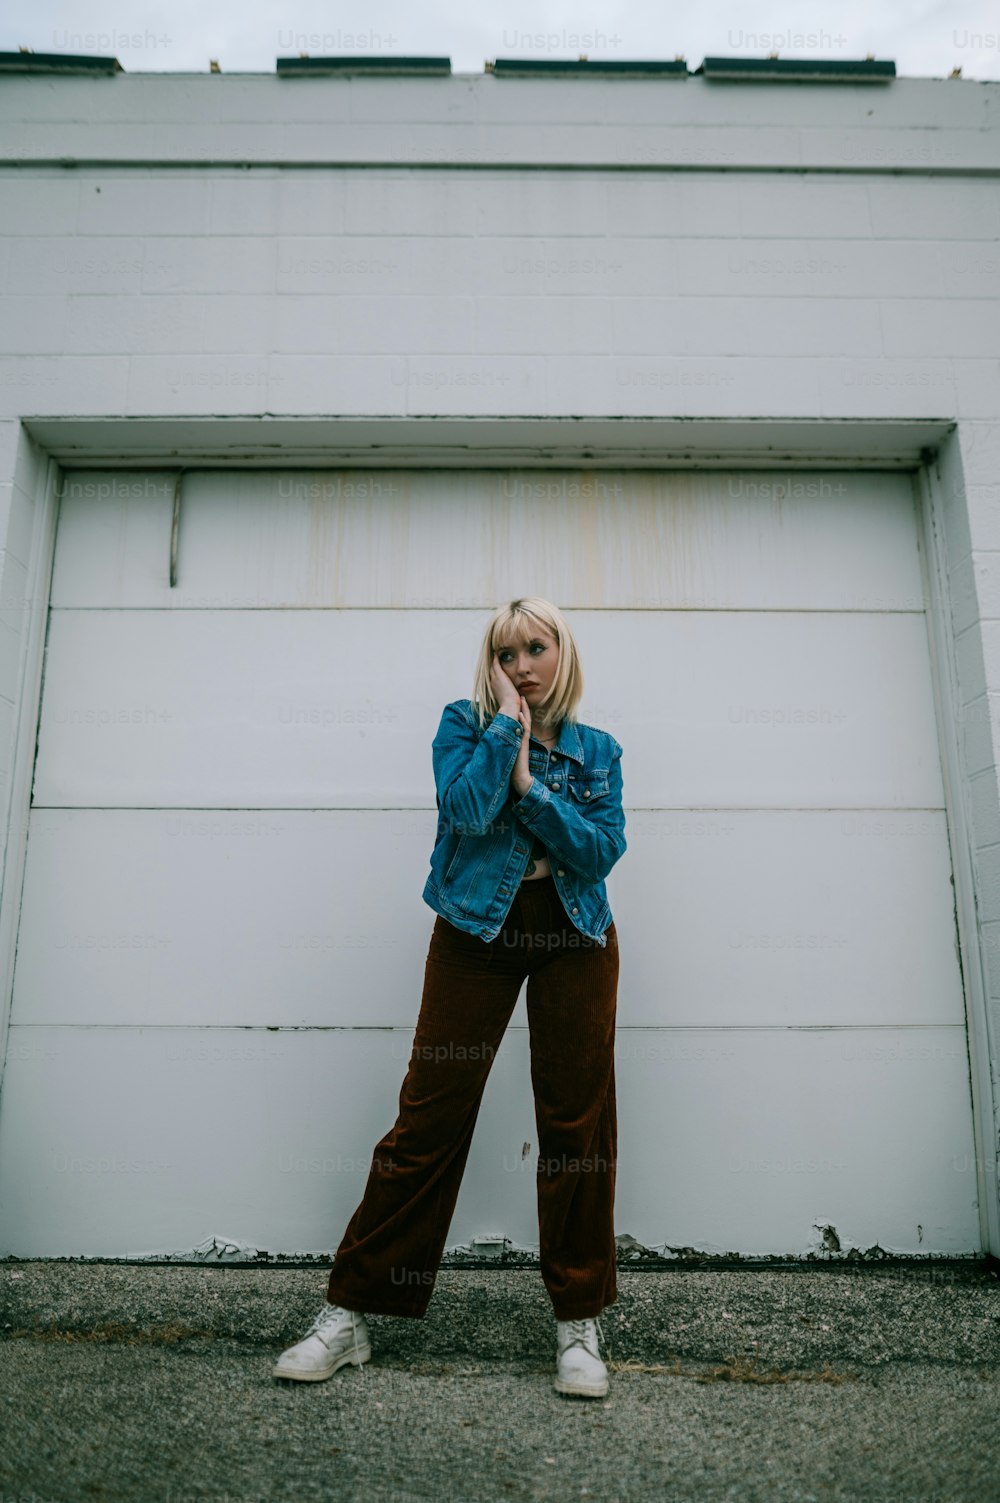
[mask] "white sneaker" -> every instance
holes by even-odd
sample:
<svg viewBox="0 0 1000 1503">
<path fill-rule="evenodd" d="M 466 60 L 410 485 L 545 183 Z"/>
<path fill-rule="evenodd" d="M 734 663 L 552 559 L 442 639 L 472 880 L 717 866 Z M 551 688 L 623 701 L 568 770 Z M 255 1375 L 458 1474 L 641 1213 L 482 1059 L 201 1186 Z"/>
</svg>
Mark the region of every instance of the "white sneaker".
<svg viewBox="0 0 1000 1503">
<path fill-rule="evenodd" d="M 557 1322 L 557 1375 L 554 1382 L 555 1390 L 564 1394 L 586 1397 L 602 1397 L 607 1394 L 609 1386 L 607 1369 L 598 1352 L 598 1331 L 603 1340 L 603 1331 L 597 1317 Z"/>
<path fill-rule="evenodd" d="M 327 1378 L 348 1362 L 360 1367 L 371 1358 L 370 1334 L 364 1314 L 326 1302 L 301 1341 L 282 1352 L 272 1370 L 272 1377 L 311 1381 L 319 1381 Z"/>
</svg>

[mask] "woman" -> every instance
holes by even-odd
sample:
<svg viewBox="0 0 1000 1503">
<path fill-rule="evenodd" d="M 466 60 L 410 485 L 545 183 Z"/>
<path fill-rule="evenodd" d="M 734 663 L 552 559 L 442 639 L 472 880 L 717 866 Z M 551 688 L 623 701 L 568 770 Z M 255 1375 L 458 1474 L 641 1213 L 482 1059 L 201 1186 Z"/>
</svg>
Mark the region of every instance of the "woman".
<svg viewBox="0 0 1000 1503">
<path fill-rule="evenodd" d="M 557 1392 L 599 1398 L 608 1391 L 607 1369 L 598 1352 L 599 1313 L 617 1298 L 613 1213 L 617 1141 L 614 1048 L 619 951 L 603 880 L 625 851 L 620 744 L 608 733 L 574 720 L 584 682 L 575 639 L 557 607 L 533 596 L 497 609 L 487 626 L 475 675 L 474 698 L 446 704 L 432 748 L 438 810 L 437 835 L 423 897 L 437 914 L 427 954 L 421 1006 L 396 1123 L 376 1146 L 364 1197 L 346 1228 L 330 1274 L 325 1305 L 302 1340 L 280 1355 L 273 1377 L 324 1380 L 346 1363 L 363 1364 L 372 1356 L 365 1312 L 421 1318 L 429 1305 L 489 1071 L 525 979 L 539 1156 L 536 1176 L 541 1270 L 557 1319 Z"/>
</svg>

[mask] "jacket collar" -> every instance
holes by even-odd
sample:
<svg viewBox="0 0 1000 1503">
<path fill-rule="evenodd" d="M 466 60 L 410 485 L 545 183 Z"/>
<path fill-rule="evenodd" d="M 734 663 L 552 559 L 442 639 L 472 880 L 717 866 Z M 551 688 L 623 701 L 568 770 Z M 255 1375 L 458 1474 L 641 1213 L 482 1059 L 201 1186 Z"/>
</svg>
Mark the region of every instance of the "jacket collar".
<svg viewBox="0 0 1000 1503">
<path fill-rule="evenodd" d="M 582 764 L 584 761 L 583 748 L 577 725 L 569 720 L 564 720 L 561 725 L 558 739 L 552 751 Z"/>
</svg>

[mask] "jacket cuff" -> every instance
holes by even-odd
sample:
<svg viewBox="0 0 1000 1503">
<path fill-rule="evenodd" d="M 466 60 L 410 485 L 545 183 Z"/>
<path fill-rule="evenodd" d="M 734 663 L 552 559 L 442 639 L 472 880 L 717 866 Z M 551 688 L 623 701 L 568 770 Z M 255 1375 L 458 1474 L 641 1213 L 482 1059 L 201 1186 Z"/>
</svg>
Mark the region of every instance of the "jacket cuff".
<svg viewBox="0 0 1000 1503">
<path fill-rule="evenodd" d="M 543 804 L 551 798 L 548 790 L 540 779 L 533 775 L 531 785 L 525 794 L 518 800 L 511 805 L 513 813 L 527 822 L 536 814 Z"/>
<path fill-rule="evenodd" d="M 520 746 L 522 736 L 517 733 L 523 730 L 519 722 L 504 713 L 498 712 L 486 728 L 484 734 L 494 731 L 497 736 L 508 744 Z"/>
</svg>

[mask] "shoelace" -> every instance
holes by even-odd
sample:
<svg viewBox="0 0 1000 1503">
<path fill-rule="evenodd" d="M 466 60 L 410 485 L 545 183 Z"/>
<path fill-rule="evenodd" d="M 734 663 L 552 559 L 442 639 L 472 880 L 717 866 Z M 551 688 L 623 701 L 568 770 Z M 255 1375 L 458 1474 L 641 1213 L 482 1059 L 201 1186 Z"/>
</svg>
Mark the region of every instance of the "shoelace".
<svg viewBox="0 0 1000 1503">
<path fill-rule="evenodd" d="M 340 1323 L 341 1318 L 344 1313 L 349 1313 L 351 1317 L 352 1330 L 354 1337 L 354 1352 L 358 1353 L 357 1326 L 357 1312 L 352 1310 L 346 1311 L 344 1307 L 330 1305 L 318 1314 L 306 1333 L 306 1337 L 323 1332 L 329 1327 Z M 365 1364 L 361 1362 L 355 1364 L 360 1370 L 366 1380 Z"/>
<path fill-rule="evenodd" d="M 587 1344 L 588 1328 L 592 1325 L 596 1326 L 601 1342 L 606 1341 L 599 1317 L 575 1319 L 564 1323 L 567 1327 L 569 1333 L 564 1350 L 574 1344 L 582 1344 L 589 1350 Z"/>
</svg>

